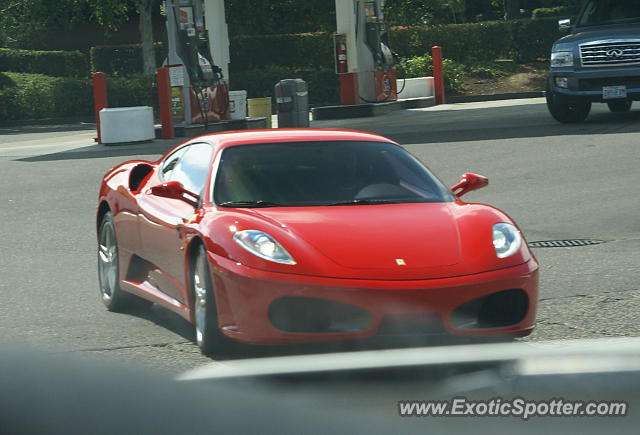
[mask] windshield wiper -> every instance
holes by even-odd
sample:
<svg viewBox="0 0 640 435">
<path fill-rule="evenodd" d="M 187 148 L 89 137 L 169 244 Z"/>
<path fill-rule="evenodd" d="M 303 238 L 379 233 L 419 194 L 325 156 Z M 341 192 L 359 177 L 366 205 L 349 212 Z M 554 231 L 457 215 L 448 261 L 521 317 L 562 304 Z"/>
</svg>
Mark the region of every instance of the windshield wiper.
<svg viewBox="0 0 640 435">
<path fill-rule="evenodd" d="M 352 200 L 339 202 L 328 204 L 330 206 L 337 206 L 360 205 L 367 205 L 388 204 L 396 204 L 405 202 L 401 200 L 387 199 L 354 199 Z"/>
<path fill-rule="evenodd" d="M 218 204 L 218 206 L 225 207 L 253 208 L 276 207 L 281 207 L 285 205 L 269 201 L 259 200 L 256 201 L 228 201 Z"/>
</svg>

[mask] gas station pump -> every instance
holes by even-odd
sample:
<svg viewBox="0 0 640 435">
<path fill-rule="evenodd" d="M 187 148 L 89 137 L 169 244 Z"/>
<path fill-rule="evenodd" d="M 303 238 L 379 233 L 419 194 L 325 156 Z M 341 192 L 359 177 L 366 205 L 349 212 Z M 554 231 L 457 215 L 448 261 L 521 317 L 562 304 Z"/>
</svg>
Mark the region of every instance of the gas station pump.
<svg viewBox="0 0 640 435">
<path fill-rule="evenodd" d="M 397 63 L 396 57 L 388 45 L 388 27 L 384 20 L 384 0 L 336 0 L 337 33 L 335 37 L 336 65 L 336 72 L 340 75 L 341 95 L 341 104 L 358 104 L 364 102 L 372 102 L 395 101 L 397 97 L 397 75 L 394 67 Z"/>
<path fill-rule="evenodd" d="M 375 66 L 374 75 L 375 97 L 375 101 L 392 101 L 397 99 L 397 87 L 396 74 L 393 66 L 397 63 L 393 54 L 388 45 L 388 29 L 386 23 L 384 22 L 383 1 L 379 2 L 370 1 L 364 3 L 365 9 L 365 26 L 366 32 L 365 43 L 373 55 Z"/>
<path fill-rule="evenodd" d="M 175 123 L 197 124 L 229 119 L 229 102 L 228 85 L 224 74 L 228 64 L 228 36 L 224 12 L 224 0 L 165 0 L 165 7 L 167 18 L 167 29 L 169 44 L 167 64 L 170 68 L 172 111 Z M 211 32 L 222 51 L 222 66 L 216 65 L 210 43 Z M 212 24 L 213 32 L 207 29 L 208 22 Z"/>
</svg>

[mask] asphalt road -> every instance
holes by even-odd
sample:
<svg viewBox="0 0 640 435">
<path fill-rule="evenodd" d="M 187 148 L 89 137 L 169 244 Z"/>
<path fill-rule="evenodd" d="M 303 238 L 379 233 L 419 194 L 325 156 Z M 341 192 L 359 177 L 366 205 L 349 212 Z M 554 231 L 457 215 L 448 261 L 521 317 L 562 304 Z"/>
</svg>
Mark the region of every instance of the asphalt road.
<svg viewBox="0 0 640 435">
<path fill-rule="evenodd" d="M 579 125 L 559 125 L 549 117 L 542 99 L 450 105 L 392 113 L 379 118 L 315 122 L 316 126 L 360 129 L 382 133 L 400 142 L 430 167 L 448 185 L 454 184 L 462 172 L 477 172 L 490 177 L 490 187 L 467 195 L 465 200 L 490 203 L 506 211 L 519 223 L 529 241 L 581 238 L 599 239 L 607 242 L 589 247 L 534 249 L 541 263 L 541 298 L 538 329 L 528 340 L 640 335 L 640 218 L 640 196 L 637 192 L 640 156 L 640 109 L 627 114 L 610 114 L 604 106 L 595 107 L 589 121 Z M 211 361 L 198 353 L 190 326 L 174 314 L 157 307 L 144 314 L 117 314 L 106 312 L 98 299 L 95 246 L 95 202 L 101 175 L 114 165 L 132 158 L 154 159 L 177 141 L 158 141 L 147 144 L 108 147 L 91 144 L 94 131 L 79 125 L 72 129 L 67 126 L 1 128 L 0 138 L 0 337 L 5 340 L 23 343 L 52 352 L 72 352 L 95 357 L 119 359 L 173 373 Z M 293 349 L 258 349 L 243 356 L 256 356 L 310 350 L 304 347 Z"/>
</svg>

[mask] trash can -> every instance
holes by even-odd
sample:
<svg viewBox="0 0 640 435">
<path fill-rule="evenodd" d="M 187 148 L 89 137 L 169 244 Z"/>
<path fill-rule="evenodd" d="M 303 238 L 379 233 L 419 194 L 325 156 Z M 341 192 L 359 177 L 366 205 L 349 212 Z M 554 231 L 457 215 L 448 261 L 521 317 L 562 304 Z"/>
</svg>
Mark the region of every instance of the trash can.
<svg viewBox="0 0 640 435">
<path fill-rule="evenodd" d="M 265 98 L 253 98 L 247 100 L 248 104 L 248 116 L 251 118 L 266 117 L 266 128 L 272 128 L 272 114 L 271 97 L 267 97 Z"/>
<path fill-rule="evenodd" d="M 233 120 L 242 120 L 246 118 L 247 114 L 247 91 L 243 90 L 238 91 L 229 91 L 229 106 L 230 118 Z"/>
<path fill-rule="evenodd" d="M 306 82 L 301 79 L 283 79 L 275 85 L 275 95 L 277 107 L 278 123 L 278 128 L 299 127 L 309 127 L 309 115 L 308 88 Z"/>
</svg>

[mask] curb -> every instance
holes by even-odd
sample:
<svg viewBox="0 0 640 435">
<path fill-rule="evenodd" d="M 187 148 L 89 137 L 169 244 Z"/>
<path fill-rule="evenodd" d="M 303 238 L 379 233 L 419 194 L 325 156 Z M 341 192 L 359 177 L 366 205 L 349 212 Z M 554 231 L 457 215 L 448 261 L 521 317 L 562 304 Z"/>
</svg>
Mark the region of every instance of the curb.
<svg viewBox="0 0 640 435">
<path fill-rule="evenodd" d="M 435 97 L 420 98 L 392 101 L 392 102 L 369 103 L 363 104 L 315 107 L 311 109 L 312 117 L 313 121 L 322 120 L 331 120 L 351 118 L 359 118 L 380 116 L 393 111 L 409 109 L 430 107 L 435 105 Z"/>
<path fill-rule="evenodd" d="M 445 100 L 446 105 L 447 104 L 493 101 L 516 99 L 524 99 L 542 97 L 546 96 L 544 91 L 533 91 L 531 92 L 509 93 L 497 94 L 467 95 L 447 97 Z"/>
<path fill-rule="evenodd" d="M 250 118 L 246 118 L 241 120 L 228 120 L 213 122 L 209 123 L 206 128 L 204 124 L 184 125 L 174 127 L 174 134 L 175 138 L 193 138 L 205 134 L 226 131 L 257 129 L 267 129 L 266 117 L 256 117 Z M 156 139 L 161 139 L 162 127 L 156 127 L 155 130 Z"/>
</svg>

